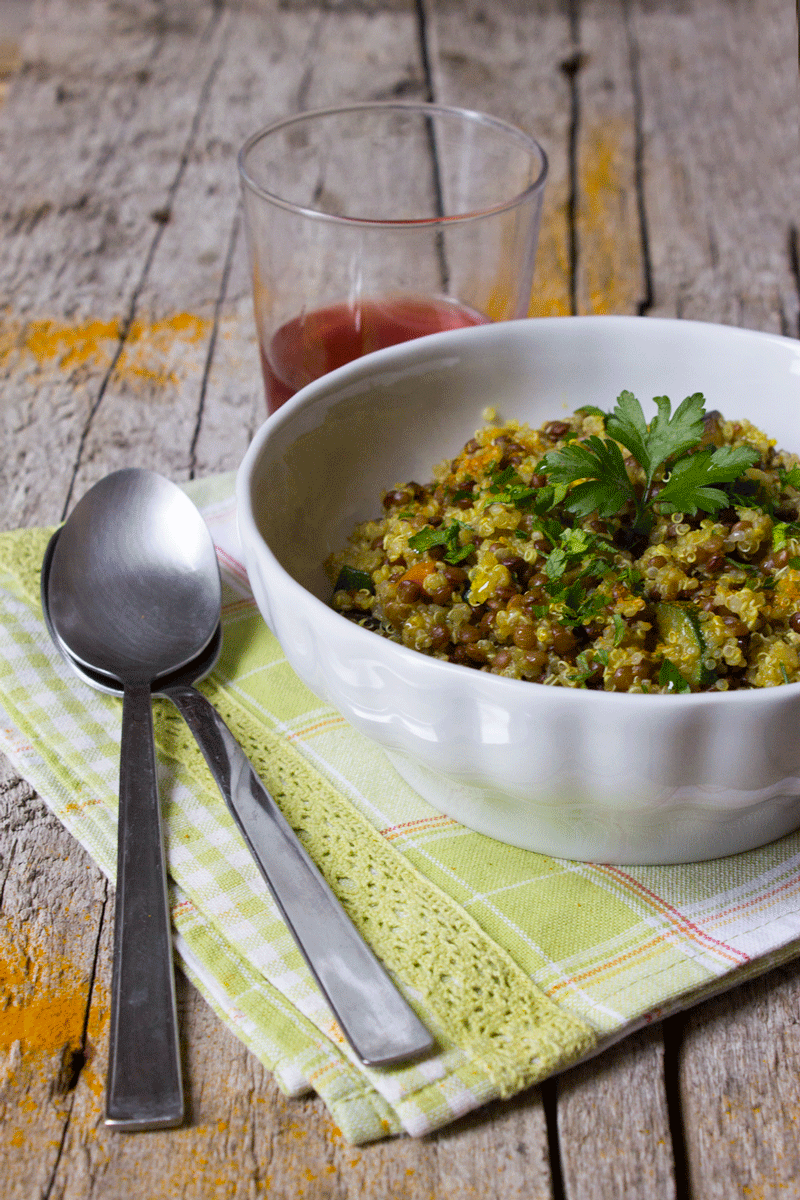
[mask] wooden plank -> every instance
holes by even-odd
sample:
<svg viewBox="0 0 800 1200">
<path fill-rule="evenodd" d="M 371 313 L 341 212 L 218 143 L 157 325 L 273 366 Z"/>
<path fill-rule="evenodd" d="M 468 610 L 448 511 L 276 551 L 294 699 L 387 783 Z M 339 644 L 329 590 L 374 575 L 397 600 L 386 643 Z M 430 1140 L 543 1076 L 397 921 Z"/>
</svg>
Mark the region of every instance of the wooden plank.
<svg viewBox="0 0 800 1200">
<path fill-rule="evenodd" d="M 761 1198 L 800 1197 L 800 1038 L 797 1016 L 800 993 L 800 964 L 794 962 L 722 996 L 687 1015 L 680 1057 L 680 1086 L 685 1137 L 689 1153 L 691 1191 L 709 1200 L 727 1200 L 736 1194 Z"/>
<path fill-rule="evenodd" d="M 791 9 L 777 0 L 761 0 L 745 6 L 718 2 L 681 8 L 634 3 L 629 28 L 641 108 L 643 212 L 652 283 L 652 314 L 712 320 L 798 336 L 798 279 L 796 237 L 800 207 L 800 91 L 795 53 L 797 30 Z M 800 971 L 789 968 L 690 1013 L 681 1059 L 682 1118 L 693 1195 L 707 1197 L 797 1195 L 800 1172 L 797 1155 L 797 1062 L 800 1044 L 794 1013 L 800 996 Z"/>
<path fill-rule="evenodd" d="M 785 332 L 797 332 L 797 278 L 789 250 L 792 216 L 785 196 L 799 196 L 797 77 L 785 6 L 773 2 L 755 6 L 626 4 L 613 21 L 614 4 L 581 4 L 577 26 L 576 110 L 578 114 L 576 227 L 578 311 L 638 311 L 722 321 Z M 683 1182 L 685 1165 L 671 1163 L 668 1095 L 675 1064 L 665 1065 L 660 1029 L 635 1036 L 559 1083 L 559 1119 L 566 1195 L 645 1196 L 669 1196 Z M 701 1116 L 707 1104 L 714 1113 L 718 1082 L 713 1073 L 714 1056 L 726 1055 L 728 1021 L 719 1022 L 719 1043 L 709 1037 L 700 1008 L 696 1042 L 685 1064 L 684 1117 L 695 1196 L 733 1196 L 753 1180 L 743 1161 L 720 1163 L 729 1146 L 713 1141 L 721 1126 Z M 763 1105 L 767 1144 L 784 1145 L 794 1126 L 774 1100 Z M 760 1177 L 789 1179 L 796 1160 L 789 1156 L 786 1173 L 776 1176 L 774 1157 Z M 740 1107 L 735 1128 L 748 1129 L 749 1112 Z M 738 1077 L 744 1089 L 755 1064 L 749 1060 Z M 796 1049 L 786 1065 L 791 1080 Z M 743 1022 L 741 1038 L 747 1041 L 749 1024 Z M 793 186 L 785 190 L 786 167 Z M 720 1150 L 709 1157 L 711 1142 Z"/>
<path fill-rule="evenodd" d="M 571 59 L 572 106 L 574 115 L 575 241 L 575 312 L 582 314 L 637 314 L 645 309 L 648 299 L 647 267 L 639 190 L 640 118 L 638 100 L 639 83 L 634 69 L 635 55 L 626 20 L 627 5 L 620 0 L 587 0 L 579 6 L 575 29 L 576 46 Z"/>
<path fill-rule="evenodd" d="M 722 320 L 791 332 L 797 331 L 797 256 L 790 251 L 792 214 L 786 212 L 785 197 L 800 194 L 796 186 L 785 192 L 783 167 L 789 161 L 792 180 L 797 177 L 797 81 L 784 7 L 761 4 L 759 13 L 729 6 L 633 6 L 602 3 L 573 5 L 571 52 L 567 57 L 571 115 L 568 161 L 557 174 L 563 192 L 565 170 L 569 205 L 567 242 L 571 242 L 571 308 L 580 312 L 647 312 Z M 642 1033 L 559 1083 L 559 1114 L 565 1187 L 568 1195 L 669 1195 L 674 1188 L 661 1033 Z M 714 195 L 714 214 L 728 243 L 729 256 L 723 267 L 717 262 L 715 288 L 704 287 L 693 310 L 684 304 L 686 284 L 677 289 L 672 282 L 676 268 L 693 284 L 705 266 L 697 210 L 683 203 L 675 221 L 675 200 L 686 170 L 698 175 L 694 186 Z M 779 127 L 776 139 L 768 134 L 751 156 L 733 197 L 725 197 L 731 179 L 715 148 L 718 126 L 730 126 L 729 107 L 737 114 L 741 144 L 753 148 L 752 130 Z M 731 258 L 740 225 L 764 211 L 769 217 L 744 261 Z M 668 159 L 658 141 L 668 123 L 672 139 L 683 138 L 683 159 Z M 763 260 L 756 278 L 767 293 L 755 304 L 749 269 L 760 256 Z M 629 1114 L 640 1136 L 619 1141 L 619 1120 Z M 755 102 L 752 81 L 769 74 L 772 82 Z M 731 52 L 731 28 L 750 43 Z M 494 46 L 487 39 L 476 52 L 484 65 Z M 692 1093 L 703 1101 L 703 1079 L 700 1071 Z M 766 1119 L 780 1132 L 782 1117 L 776 1112 Z M 456 65 L 461 75 L 471 66 L 466 55 Z M 765 172 L 775 184 L 772 193 L 758 176 Z M 744 298 L 732 309 L 729 292 Z M 725 1176 L 730 1196 L 736 1176 Z M 703 25 L 703 37 L 696 39 L 697 22 Z M 487 104 L 498 103 L 486 87 Z M 666 92 L 673 110 L 664 112 Z M 439 33 L 445 63 L 447 44 Z M 597 1103 L 598 1089 L 609 1103 Z M 730 162 L 741 168 L 741 153 Z"/>
<path fill-rule="evenodd" d="M 447 1195 L 484 1200 L 552 1200 L 541 1103 L 536 1091 L 513 1105 L 496 1104 L 425 1140 L 402 1138 L 358 1148 L 347 1145 L 319 1099 L 286 1100 L 257 1061 L 218 1021 L 182 976 L 178 978 L 179 1013 L 184 1037 L 184 1068 L 190 1119 L 183 1129 L 131 1138 L 109 1133 L 102 1125 L 102 1092 L 97 1085 L 105 1070 L 105 1041 L 99 1039 L 91 1066 L 78 1080 L 53 1182 L 53 1194 L 68 1200 L 129 1200 L 133 1182 L 149 1200 L 171 1200 L 178 1195 L 198 1200 L 219 1196 L 239 1200 L 267 1194 L 275 1200 L 358 1200 L 365 1196 L 391 1196 L 393 1200 L 419 1200 Z M 108 931 L 101 940 L 99 974 L 104 973 L 111 948 Z"/>
<path fill-rule="evenodd" d="M 92 1059 L 98 1032 L 94 1021 L 86 1022 L 90 995 L 96 986 L 96 1009 L 104 1008 L 103 985 L 94 981 L 96 949 L 107 899 L 107 886 L 100 872 L 28 786 L 0 756 L 0 971 L 3 1001 L 0 1025 L 0 1175 L 7 1200 L 30 1200 L 31 1196 L 47 1194 L 70 1120 L 76 1080 L 82 1075 L 88 1086 L 94 1079 Z"/>
<path fill-rule="evenodd" d="M 607 1200 L 669 1200 L 676 1196 L 675 1167 L 664 1086 L 664 1045 L 660 1028 L 651 1029 L 631 1038 L 597 1058 L 564 1074 L 558 1081 L 558 1129 L 566 1200 L 576 1200 L 595 1195 Z"/>
<path fill-rule="evenodd" d="M 631 35 L 636 45 L 645 151 L 643 183 L 654 291 L 652 314 L 709 320 L 798 335 L 798 289 L 796 232 L 800 218 L 800 84 L 797 67 L 797 30 L 793 11 L 780 0 L 755 0 L 745 5 L 716 0 L 677 7 L 636 3 L 631 6 Z"/>
<path fill-rule="evenodd" d="M 437 97 L 477 106 L 516 122 L 542 140 L 550 157 L 551 173 L 548 181 L 532 313 L 637 313 L 646 297 L 646 272 L 637 187 L 638 117 L 623 4 L 605 2 L 573 6 L 570 21 L 565 6 L 495 5 L 490 10 L 472 9 L 474 26 L 463 29 L 455 4 L 437 4 L 436 44 L 438 48 Z M 566 1197 L 635 1195 L 660 1199 L 674 1195 L 674 1168 L 663 1078 L 663 1048 L 659 1032 L 648 1031 L 564 1077 L 557 1087 L 561 1167 Z M 619 1139 L 620 1109 L 630 1123 L 630 1136 Z M 480 37 L 476 36 L 480 11 L 486 11 Z M 520 62 L 520 46 L 526 49 L 524 65 Z"/>
<path fill-rule="evenodd" d="M 5 316 L 0 343 L 0 375 L 8 401 L 0 412 L 4 445 L 14 447 L 0 466 L 7 524 L 52 521 L 60 517 L 93 415 L 117 359 L 139 381 L 164 357 L 160 340 L 171 341 L 174 329 L 132 324 L 136 299 L 150 255 L 163 233 L 161 218 L 192 142 L 193 121 L 218 54 L 224 24 L 213 4 L 186 4 L 173 0 L 156 10 L 145 4 L 120 7 L 51 0 L 40 8 L 25 46 L 32 58 L 18 78 L 2 109 L 2 153 L 15 189 L 6 193 L 0 225 L 6 252 L 0 265 L 0 294 L 13 298 L 14 310 Z M 138 433 L 152 443 L 154 464 L 164 460 L 152 412 Z"/>
<path fill-rule="evenodd" d="M 440 102 L 478 109 L 516 124 L 541 142 L 550 160 L 530 311 L 532 315 L 563 315 L 571 312 L 570 194 L 570 82 L 563 65 L 570 61 L 574 48 L 566 5 L 556 2 L 532 4 L 525 0 L 507 0 L 489 5 L 479 0 L 429 0 L 425 5 L 427 38 L 432 70 L 432 97 Z"/>
</svg>

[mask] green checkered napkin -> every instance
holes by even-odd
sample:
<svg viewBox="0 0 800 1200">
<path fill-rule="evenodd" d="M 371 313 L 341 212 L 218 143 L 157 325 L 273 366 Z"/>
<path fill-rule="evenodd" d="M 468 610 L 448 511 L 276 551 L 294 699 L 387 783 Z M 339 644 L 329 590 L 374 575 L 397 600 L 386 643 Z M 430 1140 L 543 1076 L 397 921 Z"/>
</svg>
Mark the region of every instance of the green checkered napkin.
<svg viewBox="0 0 800 1200">
<path fill-rule="evenodd" d="M 557 860 L 497 843 L 436 812 L 401 780 L 380 751 L 300 684 L 255 608 L 240 560 L 230 475 L 186 486 L 212 529 L 223 573 L 223 653 L 212 677 L 200 685 L 224 717 L 354 921 L 436 1037 L 436 1051 L 419 1062 L 382 1069 L 365 1068 L 353 1057 L 285 927 L 190 735 L 169 702 L 156 701 L 156 730 L 177 952 L 187 973 L 218 1014 L 272 1072 L 288 1095 L 312 1089 L 322 1096 L 346 1139 L 358 1144 L 402 1131 L 422 1135 L 497 1097 L 508 1096 L 545 1078 L 644 1024 L 800 953 L 800 834 L 791 835 L 764 849 L 708 863 L 674 867 L 624 868 Z M 120 703 L 77 682 L 48 641 L 38 602 L 38 575 L 50 530 L 21 530 L 0 535 L 0 746 L 109 877 L 114 879 Z"/>
</svg>

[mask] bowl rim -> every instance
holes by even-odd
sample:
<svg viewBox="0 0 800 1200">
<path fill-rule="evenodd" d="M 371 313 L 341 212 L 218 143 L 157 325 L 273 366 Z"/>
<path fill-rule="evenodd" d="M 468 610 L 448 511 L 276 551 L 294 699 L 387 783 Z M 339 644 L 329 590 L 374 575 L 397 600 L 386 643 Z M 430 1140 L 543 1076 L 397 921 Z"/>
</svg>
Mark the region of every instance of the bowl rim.
<svg viewBox="0 0 800 1200">
<path fill-rule="evenodd" d="M 800 341 L 778 334 L 703 321 L 621 315 L 592 315 L 520 319 L 440 332 L 373 352 L 347 364 L 306 385 L 264 421 L 254 435 L 237 472 L 235 487 L 237 521 L 246 568 L 248 549 L 255 542 L 285 586 L 303 602 L 310 602 L 323 622 L 346 622 L 356 640 L 363 638 L 365 649 L 375 644 L 376 634 L 348 621 L 301 584 L 282 566 L 256 524 L 251 498 L 251 481 L 265 448 L 277 431 L 292 420 L 295 413 L 350 382 L 355 383 L 377 370 L 390 370 L 397 360 L 407 362 L 447 348 L 450 343 L 487 340 L 532 326 L 539 328 L 550 326 L 601 324 L 659 327 L 684 334 L 705 332 L 738 340 L 773 342 L 793 349 L 800 361 Z M 671 712 L 676 701 L 686 708 L 772 704 L 781 697 L 797 697 L 800 682 L 726 692 L 657 694 L 596 691 L 583 688 L 563 688 L 476 671 L 422 653 L 382 638 L 382 653 L 401 654 L 401 661 L 424 672 L 445 673 L 442 679 L 463 679 L 465 669 L 480 688 L 498 689 L 498 703 L 503 694 L 528 697 L 533 703 L 545 693 L 555 693 L 559 704 L 586 704 L 610 706 L 620 705 L 642 711 L 647 704 L 657 716 L 659 708 Z"/>
</svg>

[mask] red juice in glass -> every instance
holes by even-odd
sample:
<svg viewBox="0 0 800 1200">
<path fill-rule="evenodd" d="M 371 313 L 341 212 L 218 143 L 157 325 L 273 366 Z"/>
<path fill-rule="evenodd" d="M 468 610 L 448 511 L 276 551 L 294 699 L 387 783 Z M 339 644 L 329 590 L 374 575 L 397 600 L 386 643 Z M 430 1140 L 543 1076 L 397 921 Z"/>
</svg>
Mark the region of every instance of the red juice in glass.
<svg viewBox="0 0 800 1200">
<path fill-rule="evenodd" d="M 341 303 L 303 314 L 280 327 L 272 338 L 268 349 L 261 348 L 261 359 L 269 414 L 273 413 L 303 386 L 340 366 L 373 351 L 436 332 L 488 323 L 488 317 L 446 298 L 399 295 L 379 299 L 363 299 L 356 304 Z"/>
</svg>

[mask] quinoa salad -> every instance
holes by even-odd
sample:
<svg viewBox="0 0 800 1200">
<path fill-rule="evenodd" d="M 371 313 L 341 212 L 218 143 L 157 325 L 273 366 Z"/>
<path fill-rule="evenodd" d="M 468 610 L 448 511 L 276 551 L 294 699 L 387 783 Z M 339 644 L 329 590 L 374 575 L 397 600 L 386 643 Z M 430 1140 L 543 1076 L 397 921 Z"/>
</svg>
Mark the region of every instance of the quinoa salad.
<svg viewBox="0 0 800 1200">
<path fill-rule="evenodd" d="M 634 395 L 623 391 L 609 413 L 590 406 L 536 429 L 512 420 L 500 426 L 492 409 L 483 412 L 486 422 L 455 457 L 434 468 L 431 482 L 399 481 L 383 494 L 382 514 L 357 526 L 345 547 L 325 563 L 334 590 L 331 604 L 343 616 L 410 649 L 476 670 L 547 685 L 631 693 L 708 692 L 768 687 L 800 681 L 800 468 L 798 456 L 776 449 L 772 440 L 746 420 L 730 420 L 706 408 L 702 394 L 687 397 L 674 412 L 667 397 L 656 397 L 657 415 L 648 421 Z"/>
</svg>

